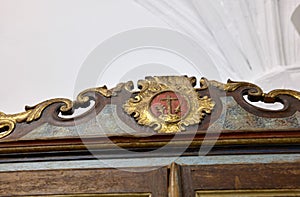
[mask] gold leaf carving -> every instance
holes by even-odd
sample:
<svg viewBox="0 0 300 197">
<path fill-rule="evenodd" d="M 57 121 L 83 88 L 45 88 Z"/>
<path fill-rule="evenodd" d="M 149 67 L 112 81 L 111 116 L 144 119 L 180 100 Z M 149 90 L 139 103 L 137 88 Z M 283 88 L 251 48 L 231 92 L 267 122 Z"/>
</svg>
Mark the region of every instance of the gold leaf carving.
<svg viewBox="0 0 300 197">
<path fill-rule="evenodd" d="M 14 130 L 16 123 L 20 123 L 25 122 L 29 123 L 40 118 L 41 115 L 45 108 L 52 104 L 57 103 L 62 103 L 64 104 L 60 107 L 60 111 L 65 112 L 71 110 L 73 106 L 73 104 L 71 100 L 60 98 L 56 98 L 58 99 L 50 99 L 32 107 L 25 106 L 25 112 L 23 112 L 15 114 L 5 114 L 1 112 L 0 113 L 0 129 L 3 129 L 4 131 L 0 133 L 0 138 L 2 138 L 8 135 Z"/>
<path fill-rule="evenodd" d="M 187 126 L 201 123 L 206 114 L 210 114 L 215 105 L 211 98 L 204 96 L 200 96 L 196 91 L 194 87 L 196 81 L 195 77 L 164 76 L 166 77 L 147 77 L 143 80 L 138 81 L 139 92 L 134 98 L 130 98 L 123 106 L 124 110 L 129 114 L 133 116 L 139 124 L 152 127 L 157 131 L 163 133 L 184 131 Z M 118 84 L 114 89 L 109 89 L 105 86 L 88 89 L 80 93 L 74 101 L 64 98 L 58 98 L 47 100 L 31 107 L 26 106 L 24 112 L 13 114 L 6 114 L 0 111 L 0 139 L 7 136 L 13 132 L 17 123 L 29 123 L 38 120 L 42 115 L 45 109 L 49 106 L 56 103 L 62 104 L 58 110 L 64 114 L 71 114 L 74 109 L 87 106 L 92 98 L 91 94 L 99 94 L 105 97 L 117 96 L 123 90 L 131 92 L 133 88 L 133 84 L 130 80 L 129 82 Z M 244 88 L 246 92 L 243 92 L 252 98 L 252 100 L 259 101 L 258 100 L 269 103 L 276 102 L 281 95 L 285 95 L 300 100 L 300 92 L 292 90 L 281 89 L 273 90 L 268 93 L 264 93 L 261 88 L 254 84 L 245 82 L 237 82 L 229 80 L 226 84 L 213 80 L 208 80 L 203 77 L 200 81 L 200 91 L 211 87 L 215 87 L 226 92 L 234 92 L 240 88 Z M 169 109 L 172 102 L 172 98 L 164 98 L 165 100 L 163 104 L 156 103 L 155 109 L 156 115 L 150 110 L 152 101 L 161 94 L 169 95 L 168 94 L 177 94 L 181 99 L 186 101 L 187 108 L 183 115 L 179 115 L 175 113 L 182 113 L 182 106 L 173 106 L 172 110 Z"/>
<path fill-rule="evenodd" d="M 201 89 L 205 89 L 209 87 L 209 86 L 213 86 L 225 91 L 230 92 L 232 92 L 236 90 L 241 87 L 250 87 L 254 89 L 255 89 L 255 91 L 251 91 L 252 94 L 255 95 L 259 96 L 263 94 L 263 92 L 261 88 L 254 84 L 246 82 L 238 82 L 232 81 L 229 79 L 226 84 L 213 80 L 208 80 L 205 78 L 201 78 L 200 82 L 201 88 Z"/>
<path fill-rule="evenodd" d="M 138 85 L 141 89 L 137 96 L 128 100 L 123 106 L 123 108 L 127 114 L 132 115 L 140 125 L 152 127 L 160 133 L 170 133 L 179 132 L 185 130 L 185 127 L 190 125 L 199 124 L 206 114 L 210 114 L 215 104 L 208 96 L 200 97 L 193 87 L 195 78 L 191 78 L 176 76 L 164 76 L 162 77 L 146 77 L 146 79 L 138 81 Z M 174 99 L 177 103 L 177 106 L 170 105 Z M 181 110 L 182 106 L 183 103 L 186 107 Z M 152 103 L 157 99 L 157 103 Z M 161 96 L 160 100 L 156 98 L 159 97 Z M 157 110 L 156 114 L 153 110 Z M 177 101 L 182 100 L 182 102 Z M 164 103 L 159 103 L 163 101 Z M 184 113 L 181 111 L 184 110 Z"/>
<path fill-rule="evenodd" d="M 207 80 L 206 78 L 202 78 L 200 81 L 201 89 L 206 89 L 210 86 L 216 87 L 227 92 L 233 92 L 239 88 L 242 87 L 246 87 L 250 88 L 247 93 L 248 96 L 252 96 L 252 98 L 256 98 L 255 101 L 259 100 L 267 103 L 271 103 L 275 102 L 277 98 L 281 95 L 285 95 L 293 97 L 296 99 L 300 100 L 300 92 L 292 90 L 286 89 L 279 89 L 273 90 L 268 93 L 264 93 L 262 89 L 258 86 L 254 84 L 246 82 L 238 82 L 232 81 L 229 79 L 226 84 L 213 80 Z"/>
<path fill-rule="evenodd" d="M 93 93 L 97 93 L 105 97 L 116 96 L 118 92 L 124 89 L 129 91 L 133 86 L 133 82 L 129 82 L 125 83 L 118 84 L 115 88 L 109 90 L 106 86 L 88 89 L 80 93 L 77 97 L 77 101 L 72 101 L 68 99 L 62 98 L 58 98 L 47 100 L 36 105 L 31 107 L 27 106 L 25 107 L 25 111 L 20 113 L 14 114 L 6 114 L 0 111 L 0 139 L 12 133 L 15 128 L 17 123 L 29 123 L 33 121 L 37 120 L 41 117 L 44 110 L 49 106 L 55 103 L 60 103 L 62 104 L 58 111 L 67 114 L 72 114 L 73 109 L 78 107 L 85 106 L 89 103 L 90 99 L 86 94 L 90 92 Z"/>
<path fill-rule="evenodd" d="M 293 97 L 299 100 L 300 100 L 300 92 L 294 91 L 295 90 L 280 89 L 276 89 L 278 90 L 273 90 L 266 94 L 264 94 L 265 100 L 271 100 L 269 99 L 273 100 L 280 95 L 288 95 Z M 272 100 L 271 102 L 273 102 Z"/>
</svg>

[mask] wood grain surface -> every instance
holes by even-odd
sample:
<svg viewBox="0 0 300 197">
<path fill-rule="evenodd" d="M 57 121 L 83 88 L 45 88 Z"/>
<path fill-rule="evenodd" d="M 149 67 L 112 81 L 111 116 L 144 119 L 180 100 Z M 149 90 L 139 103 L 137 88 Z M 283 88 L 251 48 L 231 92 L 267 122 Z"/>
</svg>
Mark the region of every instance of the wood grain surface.
<svg viewBox="0 0 300 197">
<path fill-rule="evenodd" d="M 167 182 L 167 168 L 161 168 L 154 170 L 150 168 L 138 168 L 134 169 L 108 169 L 60 170 L 38 171 L 5 172 L 0 173 L 0 196 L 36 195 L 40 196 L 42 195 L 75 194 L 110 193 L 151 193 L 153 197 L 160 197 L 167 196 L 168 191 L 167 190 L 168 183 Z"/>
<path fill-rule="evenodd" d="M 181 175 L 185 184 L 183 186 L 184 196 L 195 196 L 195 191 L 216 190 L 247 190 L 276 189 L 300 189 L 300 162 L 293 163 L 280 163 L 258 164 L 215 165 L 193 166 L 182 166 L 182 171 Z"/>
</svg>

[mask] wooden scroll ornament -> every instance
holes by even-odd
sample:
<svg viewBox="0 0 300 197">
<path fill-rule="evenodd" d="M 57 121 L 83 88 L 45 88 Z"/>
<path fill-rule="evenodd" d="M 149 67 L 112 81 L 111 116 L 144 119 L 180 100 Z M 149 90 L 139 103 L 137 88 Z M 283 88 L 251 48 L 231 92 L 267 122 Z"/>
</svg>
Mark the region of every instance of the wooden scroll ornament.
<svg viewBox="0 0 300 197">
<path fill-rule="evenodd" d="M 196 81 L 196 77 L 176 76 L 161 76 L 159 77 L 148 77 L 138 82 L 139 92 L 133 92 L 133 83 L 130 81 L 126 83 L 121 83 L 114 88 L 109 90 L 104 86 L 86 90 L 79 94 L 75 101 L 63 98 L 51 99 L 40 103 L 32 107 L 25 107 L 25 111 L 17 114 L 7 114 L 0 112 L 0 139 L 9 136 L 15 129 L 18 124 L 21 127 L 31 124 L 41 119 L 45 110 L 56 104 L 58 107 L 54 114 L 58 115 L 60 112 L 64 115 L 68 115 L 72 114 L 74 110 L 80 107 L 87 107 L 92 99 L 96 103 L 100 102 L 99 98 L 105 98 L 118 97 L 120 92 L 127 92 L 131 97 L 124 100 L 120 96 L 121 103 L 120 105 L 125 115 L 133 117 L 138 125 L 152 128 L 159 133 L 174 133 L 183 131 L 188 127 L 192 125 L 200 125 L 205 118 L 221 104 L 216 100 L 218 96 L 214 97 L 205 91 L 211 88 L 216 92 L 223 92 L 234 97 L 243 100 L 242 96 L 246 94 L 251 101 L 262 101 L 268 103 L 280 102 L 287 106 L 291 104 L 285 99 L 280 98 L 285 96 L 298 101 L 300 100 L 300 93 L 292 90 L 274 90 L 268 93 L 264 93 L 261 88 L 253 84 L 245 82 L 235 82 L 230 80 L 225 84 L 215 81 L 208 80 L 203 77 L 200 81 L 200 88 L 195 88 Z M 289 107 L 290 113 L 294 113 L 296 109 Z M 249 108 L 250 104 L 242 104 Z M 104 106 L 110 101 L 105 101 Z M 252 106 L 254 113 L 256 108 Z M 45 118 L 44 122 L 48 122 Z"/>
</svg>

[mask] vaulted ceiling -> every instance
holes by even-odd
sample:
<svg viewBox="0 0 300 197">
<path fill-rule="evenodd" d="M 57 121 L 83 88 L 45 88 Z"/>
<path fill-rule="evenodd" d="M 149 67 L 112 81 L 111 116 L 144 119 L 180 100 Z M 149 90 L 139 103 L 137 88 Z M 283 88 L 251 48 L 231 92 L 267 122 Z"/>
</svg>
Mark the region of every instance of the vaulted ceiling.
<svg viewBox="0 0 300 197">
<path fill-rule="evenodd" d="M 55 97 L 72 97 L 78 93 L 76 85 L 83 66 L 98 46 L 104 47 L 104 53 L 98 54 L 99 60 L 104 59 L 105 53 L 109 53 L 111 59 L 105 63 L 95 62 L 95 67 L 103 67 L 102 71 L 91 69 L 84 78 L 89 79 L 91 75 L 99 75 L 92 85 L 95 86 L 107 84 L 110 88 L 118 82 L 131 78 L 136 79 L 149 75 L 184 74 L 200 76 L 208 76 L 224 82 L 228 79 L 249 81 L 259 84 L 266 91 L 275 88 L 288 88 L 300 90 L 300 37 L 291 21 L 292 14 L 299 4 L 300 0 L 216 0 L 212 1 L 202 0 L 87 0 L 63 0 L 59 1 L 47 0 L 43 1 L 33 0 L 22 1 L 12 0 L 0 0 L 0 64 L 3 73 L 0 79 L 1 86 L 0 111 L 11 112 L 20 112 L 25 104 L 33 105 L 42 100 Z M 179 40 L 177 34 L 164 35 L 167 29 L 185 35 L 192 43 Z M 146 45 L 129 49 L 125 47 L 139 40 Z M 178 51 L 170 50 L 164 53 L 161 49 L 172 44 L 177 46 Z M 187 52 L 196 53 L 195 62 L 179 52 Z M 300 16 L 295 14 L 293 20 L 295 24 L 299 24 Z M 89 87 L 92 83 L 87 83 L 79 87 Z M 129 35 L 130 32 L 130 40 L 121 37 Z M 125 52 L 120 55 L 118 50 L 124 49 Z M 161 28 L 161 34 L 153 35 Z M 160 45 L 155 48 L 148 43 Z M 110 43 L 115 42 L 109 48 L 106 44 Z M 151 38 L 157 39 L 150 43 Z M 170 42 L 172 36 L 174 43 Z"/>
<path fill-rule="evenodd" d="M 300 4 L 299 0 L 234 0 L 216 0 L 212 1 L 202 0 L 137 0 L 135 1 L 165 21 L 174 28 L 191 36 L 209 55 L 213 59 L 222 79 L 224 80 L 229 77 L 242 80 L 250 80 L 259 83 L 269 90 L 275 87 L 300 89 L 300 37 L 291 21 L 291 17 L 296 8 Z M 295 14 L 294 21 L 300 21 L 300 15 Z"/>
</svg>

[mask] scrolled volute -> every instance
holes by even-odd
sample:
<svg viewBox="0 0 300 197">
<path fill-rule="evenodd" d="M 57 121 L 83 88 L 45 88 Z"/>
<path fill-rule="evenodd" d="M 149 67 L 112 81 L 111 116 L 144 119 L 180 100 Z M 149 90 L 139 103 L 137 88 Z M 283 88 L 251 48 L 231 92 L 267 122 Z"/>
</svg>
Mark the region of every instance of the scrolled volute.
<svg viewBox="0 0 300 197">
<path fill-rule="evenodd" d="M 15 128 L 17 123 L 30 123 L 39 119 L 42 115 L 45 109 L 51 105 L 58 103 L 62 104 L 61 105 L 58 110 L 58 112 L 64 115 L 72 115 L 75 109 L 82 107 L 87 107 L 90 103 L 91 99 L 94 99 L 93 96 L 89 96 L 88 93 L 94 94 L 98 94 L 108 98 L 117 95 L 120 91 L 124 90 L 129 91 L 133 89 L 133 83 L 130 81 L 126 83 L 122 83 L 118 84 L 115 88 L 109 89 L 105 86 L 87 89 L 78 94 L 77 98 L 74 102 L 69 99 L 63 98 L 57 98 L 44 101 L 34 106 L 26 106 L 25 111 L 20 113 L 14 114 L 6 114 L 0 111 L 0 139 L 5 137 L 9 135 L 13 132 Z"/>
</svg>

